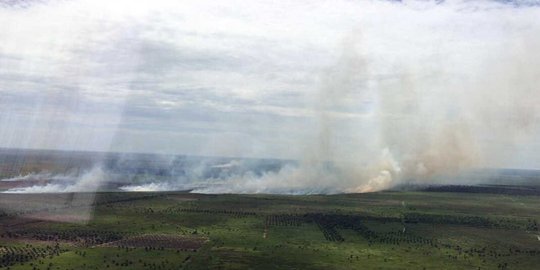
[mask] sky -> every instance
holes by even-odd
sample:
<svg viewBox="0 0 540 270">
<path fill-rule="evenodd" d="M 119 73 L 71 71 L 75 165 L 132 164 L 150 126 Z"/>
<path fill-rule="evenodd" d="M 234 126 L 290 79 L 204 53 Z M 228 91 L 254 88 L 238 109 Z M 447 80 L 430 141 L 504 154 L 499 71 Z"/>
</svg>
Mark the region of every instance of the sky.
<svg viewBox="0 0 540 270">
<path fill-rule="evenodd" d="M 219 156 L 338 160 L 371 160 L 392 153 L 402 164 L 415 159 L 415 170 L 450 164 L 472 163 L 483 166 L 540 168 L 540 126 L 538 122 L 540 63 L 540 1 L 368 1 L 354 0 L 238 1 L 127 1 L 78 0 L 22 1 L 0 0 L 0 147 L 206 155 Z"/>
</svg>

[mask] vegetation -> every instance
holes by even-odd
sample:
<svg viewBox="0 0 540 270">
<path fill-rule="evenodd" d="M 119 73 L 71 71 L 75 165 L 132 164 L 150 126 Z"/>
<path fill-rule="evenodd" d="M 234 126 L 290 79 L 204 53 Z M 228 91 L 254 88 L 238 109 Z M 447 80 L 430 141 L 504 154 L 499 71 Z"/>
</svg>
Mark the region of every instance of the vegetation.
<svg viewBox="0 0 540 270">
<path fill-rule="evenodd" d="M 540 197 L 508 194 L 439 192 L 385 192 L 362 194 L 295 196 L 261 195 L 204 195 L 179 192 L 157 193 L 101 193 L 93 195 L 87 205 L 59 203 L 68 197 L 57 194 L 43 195 L 2 194 L 1 203 L 4 211 L 0 217 L 0 269 L 269 269 L 536 269 L 540 262 L 540 234 L 537 223 L 540 218 Z M 57 217 L 68 216 L 89 209 L 93 210 L 88 221 L 75 223 L 50 221 Z M 16 204 L 20 207 L 5 207 Z"/>
</svg>

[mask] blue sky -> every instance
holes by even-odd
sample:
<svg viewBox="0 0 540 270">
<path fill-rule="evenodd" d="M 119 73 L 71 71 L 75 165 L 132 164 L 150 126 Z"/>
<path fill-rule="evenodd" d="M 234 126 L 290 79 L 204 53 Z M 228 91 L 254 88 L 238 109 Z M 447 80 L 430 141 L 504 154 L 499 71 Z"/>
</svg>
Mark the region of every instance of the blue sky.
<svg viewBox="0 0 540 270">
<path fill-rule="evenodd" d="M 0 146 L 11 147 L 167 153 L 255 157 L 343 159 L 368 160 L 386 148 L 405 162 L 418 156 L 437 156 L 442 163 L 449 147 L 460 151 L 449 155 L 459 159 L 482 159 L 482 165 L 536 167 L 538 145 L 537 76 L 539 72 L 540 10 L 534 1 L 324 1 L 99 1 L 76 0 L 72 1 L 28 1 L 24 5 L 9 1 L 0 6 Z"/>
</svg>

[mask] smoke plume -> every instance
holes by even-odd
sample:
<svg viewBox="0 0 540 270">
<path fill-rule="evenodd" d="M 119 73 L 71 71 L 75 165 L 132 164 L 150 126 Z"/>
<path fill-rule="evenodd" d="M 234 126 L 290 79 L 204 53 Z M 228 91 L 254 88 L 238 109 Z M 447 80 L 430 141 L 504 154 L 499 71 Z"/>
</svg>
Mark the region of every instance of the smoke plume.
<svg viewBox="0 0 540 270">
<path fill-rule="evenodd" d="M 30 174 L 26 176 L 4 179 L 1 181 L 24 181 L 32 179 L 39 180 L 46 180 L 49 182 L 44 185 L 35 185 L 18 188 L 13 188 L 6 191 L 3 193 L 61 193 L 84 192 L 94 192 L 98 190 L 103 183 L 107 181 L 104 171 L 99 167 L 95 167 L 79 175 L 71 174 L 73 175 L 52 175 L 48 173 Z"/>
<path fill-rule="evenodd" d="M 23 100 L 29 100 L 27 113 L 19 113 L 14 92 L 6 97 L 6 112 L 0 118 L 7 147 L 75 149 L 80 146 L 97 150 L 189 153 L 198 155 L 235 156 L 239 158 L 190 158 L 174 156 L 154 156 L 141 159 L 126 156 L 80 175 L 29 175 L 3 181 L 12 181 L 45 177 L 55 180 L 47 184 L 7 190 L 11 192 L 69 192 L 97 190 L 103 181 L 116 180 L 123 191 L 190 190 L 203 193 L 274 193 L 303 194 L 377 191 L 408 183 L 438 183 L 464 180 L 458 176 L 480 168 L 539 168 L 538 147 L 540 100 L 537 81 L 540 76 L 540 8 L 525 1 L 335 1 L 331 5 L 316 1 L 311 8 L 301 5 L 246 3 L 246 13 L 235 13 L 238 9 L 211 1 L 204 4 L 170 1 L 128 4 L 133 7 L 127 11 L 124 3 L 110 4 L 107 13 L 119 20 L 73 20 L 71 6 L 84 15 L 90 9 L 101 11 L 106 2 L 82 1 L 66 5 L 57 2 L 58 10 L 45 5 L 34 11 L 46 19 L 50 13 L 64 15 L 83 33 L 89 33 L 88 42 L 80 42 L 81 35 L 61 35 L 51 40 L 67 40 L 65 46 L 55 46 L 56 56 L 35 70 L 27 68 L 35 65 L 21 64 L 15 59 L 34 59 L 43 54 L 34 44 L 34 24 L 27 25 L 23 36 L 16 31 L 5 31 L 14 41 L 0 45 L 1 54 L 13 54 L 6 66 L 23 74 L 32 72 L 40 74 L 61 60 L 69 63 L 54 74 L 59 84 L 72 77 L 74 82 L 41 98 L 34 90 L 49 80 L 36 80 Z M 27 20 L 19 14 L 33 14 L 33 8 L 24 11 L 8 7 L 4 11 L 18 28 Z M 40 34 L 39 44 L 50 45 L 49 33 L 61 32 L 54 25 Z M 277 161 L 246 159 L 254 156 L 293 159 Z M 28 53 L 18 56 L 20 44 L 26 45 Z M 68 91 L 90 84 L 88 91 Z M 81 66 L 79 77 L 72 75 Z M 16 90 L 25 85 L 9 85 Z M 26 136 L 22 143 L 18 132 Z"/>
</svg>

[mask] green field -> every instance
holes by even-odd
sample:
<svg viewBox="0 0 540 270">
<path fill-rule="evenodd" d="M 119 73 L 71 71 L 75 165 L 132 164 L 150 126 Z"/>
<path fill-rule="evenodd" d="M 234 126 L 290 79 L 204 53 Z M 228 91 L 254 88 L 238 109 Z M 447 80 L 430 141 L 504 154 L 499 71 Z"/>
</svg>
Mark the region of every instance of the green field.
<svg viewBox="0 0 540 270">
<path fill-rule="evenodd" d="M 22 195 L 2 194 L 0 253 L 2 269 L 537 269 L 540 264 L 540 238 L 537 223 L 540 218 L 540 197 L 480 194 L 430 192 L 386 192 L 359 194 L 296 196 L 270 195 L 205 195 L 177 192 L 173 193 L 98 193 L 91 205 L 51 203 L 55 197 L 60 203 L 65 198 L 58 195 Z M 91 211 L 90 219 L 73 222 L 61 222 L 36 220 L 36 216 L 47 219 L 63 219 L 85 211 Z M 8 208 L 10 203 L 21 206 Z"/>
</svg>

